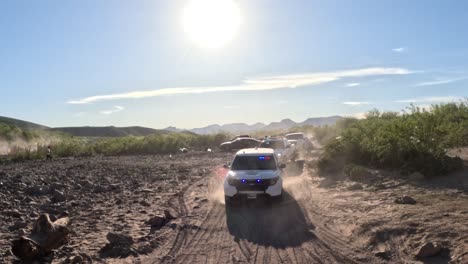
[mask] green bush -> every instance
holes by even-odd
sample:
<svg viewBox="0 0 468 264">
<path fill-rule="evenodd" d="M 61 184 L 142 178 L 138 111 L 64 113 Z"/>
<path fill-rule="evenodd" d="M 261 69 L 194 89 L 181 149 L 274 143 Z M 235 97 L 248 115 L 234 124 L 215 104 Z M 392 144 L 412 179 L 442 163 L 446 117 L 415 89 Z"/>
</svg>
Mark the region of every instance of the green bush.
<svg viewBox="0 0 468 264">
<path fill-rule="evenodd" d="M 188 148 L 192 150 L 204 150 L 208 148 L 214 149 L 229 138 L 228 134 L 205 135 L 198 135 L 190 133 L 173 133 L 169 134 L 155 134 L 143 137 L 136 137 L 132 136 L 113 138 L 105 138 L 90 140 L 84 138 L 68 137 L 64 136 L 50 144 L 52 148 L 52 156 L 57 157 L 83 156 L 102 155 L 110 156 L 113 155 L 136 155 L 177 153 L 180 148 Z M 28 150 L 16 148 L 10 153 L 9 157 L 3 157 L 3 160 L 19 161 L 33 159 L 45 158 L 47 151 L 47 145 L 39 145 Z"/>
<path fill-rule="evenodd" d="M 341 131 L 340 138 L 329 141 L 319 163 L 319 168 L 323 171 L 335 171 L 342 170 L 345 164 L 350 162 L 358 164 L 374 166 L 384 168 L 394 168 L 399 169 L 406 173 L 420 172 L 427 176 L 444 174 L 462 167 L 461 159 L 446 156 L 447 149 L 452 147 L 468 145 L 468 102 L 446 104 L 434 105 L 428 111 L 414 106 L 409 107 L 405 113 L 401 114 L 390 112 L 384 113 L 374 110 L 368 113 L 366 119 L 354 121 Z"/>
</svg>

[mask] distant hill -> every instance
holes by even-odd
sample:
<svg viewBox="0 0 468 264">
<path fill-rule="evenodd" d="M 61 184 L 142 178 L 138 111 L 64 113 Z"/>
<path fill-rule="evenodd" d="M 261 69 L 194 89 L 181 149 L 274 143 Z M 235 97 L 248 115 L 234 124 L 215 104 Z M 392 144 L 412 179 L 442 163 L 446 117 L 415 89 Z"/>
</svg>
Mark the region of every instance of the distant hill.
<svg viewBox="0 0 468 264">
<path fill-rule="evenodd" d="M 112 126 L 100 127 L 94 127 L 86 126 L 84 127 L 66 127 L 52 128 L 49 130 L 63 132 L 74 136 L 87 137 L 111 137 L 134 136 L 146 136 L 152 134 L 166 134 L 171 132 L 167 130 L 161 130 L 144 127 L 135 126 L 129 127 L 116 127 Z"/>
<path fill-rule="evenodd" d="M 156 129 L 138 126 L 124 127 L 116 127 L 112 126 L 98 127 L 91 126 L 77 127 L 63 127 L 53 128 L 21 120 L 0 116 L 0 122 L 18 127 L 22 129 L 33 130 L 42 130 L 63 132 L 74 136 L 87 137 L 110 137 L 133 136 L 144 136 L 152 134 L 165 134 L 175 132 L 202 134 L 213 134 L 223 132 L 234 134 L 240 134 L 251 133 L 256 131 L 283 130 L 291 128 L 295 126 L 310 125 L 315 126 L 330 125 L 334 124 L 343 117 L 337 116 L 310 118 L 302 122 L 296 122 L 290 119 L 284 119 L 278 122 L 273 122 L 269 124 L 257 123 L 251 125 L 243 123 L 233 123 L 221 125 L 215 124 L 199 128 L 187 129 L 181 129 L 174 127 L 168 127 L 165 129 Z"/>
<path fill-rule="evenodd" d="M 257 123 L 250 125 L 243 123 L 233 123 L 221 125 L 217 124 L 210 125 L 205 127 L 197 128 L 192 129 L 188 130 L 197 134 L 213 134 L 223 132 L 234 134 L 240 134 L 249 133 L 262 130 L 266 131 L 273 130 L 283 130 L 291 128 L 295 126 L 310 125 L 314 126 L 331 125 L 335 124 L 339 119 L 344 118 L 339 116 L 332 116 L 328 117 L 309 118 L 302 122 L 296 122 L 290 119 L 284 119 L 278 122 L 273 122 L 269 124 Z M 166 130 L 177 132 L 183 131 L 175 127 L 169 127 L 164 130 Z"/>
<path fill-rule="evenodd" d="M 7 117 L 0 116 L 0 123 L 2 123 L 15 126 L 20 128 L 23 129 L 42 129 L 40 130 L 48 129 L 48 127 L 34 123 L 17 119 L 15 119 Z"/>
</svg>

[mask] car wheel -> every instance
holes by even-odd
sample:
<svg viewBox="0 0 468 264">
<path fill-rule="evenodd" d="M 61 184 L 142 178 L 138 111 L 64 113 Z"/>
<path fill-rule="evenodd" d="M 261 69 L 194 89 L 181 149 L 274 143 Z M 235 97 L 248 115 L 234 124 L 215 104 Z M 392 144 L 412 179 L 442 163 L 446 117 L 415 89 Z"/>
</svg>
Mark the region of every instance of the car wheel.
<svg viewBox="0 0 468 264">
<path fill-rule="evenodd" d="M 233 203 L 233 198 L 228 196 L 225 196 L 225 206 L 227 207 L 231 207 Z"/>
<path fill-rule="evenodd" d="M 273 197 L 274 201 L 278 203 L 282 202 L 283 200 L 283 190 L 280 195 Z"/>
</svg>

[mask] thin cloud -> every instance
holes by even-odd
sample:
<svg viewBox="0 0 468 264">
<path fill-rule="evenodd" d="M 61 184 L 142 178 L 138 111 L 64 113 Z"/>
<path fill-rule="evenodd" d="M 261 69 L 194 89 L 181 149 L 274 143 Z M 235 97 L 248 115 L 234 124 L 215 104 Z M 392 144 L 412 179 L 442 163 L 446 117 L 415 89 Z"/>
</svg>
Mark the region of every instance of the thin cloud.
<svg viewBox="0 0 468 264">
<path fill-rule="evenodd" d="M 456 96 L 436 96 L 432 97 L 423 97 L 411 99 L 398 100 L 394 102 L 401 103 L 435 103 L 452 102 L 461 101 L 465 98 L 457 96 Z"/>
<path fill-rule="evenodd" d="M 105 101 L 127 99 L 134 99 L 174 95 L 211 93 L 216 92 L 245 91 L 256 91 L 280 89 L 290 88 L 294 88 L 311 85 L 318 85 L 338 80 L 342 78 L 353 77 L 378 76 L 383 75 L 402 75 L 411 74 L 412 72 L 404 68 L 366 68 L 341 71 L 282 75 L 253 78 L 244 80 L 241 84 L 237 85 L 223 86 L 193 87 L 167 88 L 145 91 L 135 91 L 126 93 L 122 93 L 103 95 L 99 95 L 68 101 L 69 104 L 84 104 Z"/>
<path fill-rule="evenodd" d="M 362 84 L 358 83 L 348 83 L 344 86 L 348 87 L 352 87 L 359 86 Z"/>
<path fill-rule="evenodd" d="M 363 105 L 367 105 L 371 104 L 371 102 L 363 101 L 350 101 L 346 102 L 343 102 L 343 104 L 348 105 L 354 106 Z"/>
<path fill-rule="evenodd" d="M 119 112 L 125 109 L 124 107 L 120 106 L 114 106 L 113 109 L 100 111 L 101 114 L 108 115 L 118 112 Z"/>
<path fill-rule="evenodd" d="M 392 51 L 397 52 L 399 53 L 404 52 L 407 50 L 405 47 L 400 47 L 396 48 L 393 48 Z"/>
<path fill-rule="evenodd" d="M 462 80 L 467 78 L 455 78 L 451 79 L 447 79 L 432 81 L 426 82 L 422 82 L 415 85 L 416 86 L 428 86 L 444 84 L 450 83 Z"/>
</svg>

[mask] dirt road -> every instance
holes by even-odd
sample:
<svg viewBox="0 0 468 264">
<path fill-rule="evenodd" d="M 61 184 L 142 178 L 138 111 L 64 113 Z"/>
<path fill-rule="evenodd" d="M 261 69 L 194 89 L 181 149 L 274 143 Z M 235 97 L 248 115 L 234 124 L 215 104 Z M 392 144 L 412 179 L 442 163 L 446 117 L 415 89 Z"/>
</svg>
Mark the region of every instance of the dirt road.
<svg viewBox="0 0 468 264">
<path fill-rule="evenodd" d="M 360 188 L 349 188 L 355 183 L 345 180 L 331 182 L 317 176 L 312 165 L 302 173 L 292 169 L 284 184 L 287 193 L 282 203 L 270 203 L 262 200 L 252 201 L 226 209 L 224 204 L 221 183 L 225 172 L 221 164 L 232 158 L 232 154 L 218 153 L 191 153 L 171 156 L 102 157 L 29 162 L 3 165 L 0 171 L 0 263 L 10 263 L 15 260 L 8 251 L 10 240 L 20 234 L 28 233 L 38 214 L 46 212 L 53 216 L 67 210 L 73 221 L 73 232 L 69 244 L 54 253 L 45 263 L 70 263 L 73 257 L 79 256 L 87 263 L 341 263 L 468 263 L 468 226 L 468 186 L 463 179 L 452 184 L 434 182 L 423 185 L 378 173 L 373 184 L 360 183 Z M 106 235 L 109 231 L 130 236 L 134 244 L 126 251 L 106 251 Z M 427 241 L 439 243 L 443 248 L 437 256 L 418 260 L 414 254 Z M 148 219 L 164 210 L 170 210 L 177 218 L 168 222 L 159 229 L 147 224 Z M 418 202 L 414 205 L 395 204 L 394 199 L 407 194 Z M 52 190 L 60 190 L 67 198 L 62 201 L 55 201 Z"/>
</svg>

